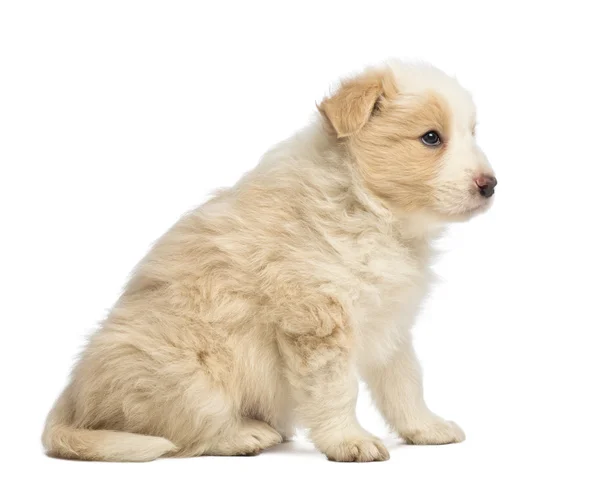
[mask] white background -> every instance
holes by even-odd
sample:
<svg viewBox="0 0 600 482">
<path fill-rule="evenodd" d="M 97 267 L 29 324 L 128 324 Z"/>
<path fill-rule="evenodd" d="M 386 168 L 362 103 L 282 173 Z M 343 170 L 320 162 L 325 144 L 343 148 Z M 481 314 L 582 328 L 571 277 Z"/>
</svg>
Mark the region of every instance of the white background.
<svg viewBox="0 0 600 482">
<path fill-rule="evenodd" d="M 0 48 L 1 372 L 0 475 L 4 480 L 159 480 L 302 479 L 367 478 L 371 480 L 598 480 L 599 423 L 599 202 L 600 170 L 599 130 L 600 86 L 596 2 L 416 2 L 265 2 L 41 1 L 16 0 L 0 2 Z M 442 246 L 447 252 L 435 267 L 441 279 L 422 314 L 416 331 L 428 402 L 436 412 L 461 424 L 468 436 L 465 444 L 437 447 L 408 447 L 390 437 L 364 392 L 357 411 L 366 427 L 385 438 L 392 455 L 389 462 L 363 465 L 330 463 L 307 443 L 290 443 L 253 458 L 206 458 L 158 461 L 147 464 L 110 464 L 61 461 L 44 457 L 39 440 L 46 413 L 62 388 L 78 350 L 117 297 L 129 271 L 151 245 L 184 211 L 203 202 L 214 188 L 231 184 L 245 171 L 252 168 L 266 149 L 304 125 L 315 111 L 314 105 L 340 76 L 391 56 L 425 59 L 454 74 L 472 91 L 479 110 L 479 138 L 498 175 L 497 203 L 487 215 L 451 229 Z"/>
</svg>

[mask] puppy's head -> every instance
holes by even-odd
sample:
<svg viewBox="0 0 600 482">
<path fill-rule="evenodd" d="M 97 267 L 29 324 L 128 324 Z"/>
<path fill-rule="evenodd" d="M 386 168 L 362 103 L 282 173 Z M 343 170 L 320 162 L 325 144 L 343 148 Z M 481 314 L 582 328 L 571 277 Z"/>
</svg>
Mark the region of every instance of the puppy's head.
<svg viewBox="0 0 600 482">
<path fill-rule="evenodd" d="M 475 107 L 469 94 L 456 81 L 437 69 L 428 65 L 391 62 L 385 67 L 366 71 L 361 75 L 343 82 L 337 91 L 318 106 L 332 134 L 346 147 L 366 186 L 393 208 L 407 212 L 426 213 L 441 221 L 464 220 L 490 206 L 496 183 L 493 171 L 475 139 Z"/>
</svg>

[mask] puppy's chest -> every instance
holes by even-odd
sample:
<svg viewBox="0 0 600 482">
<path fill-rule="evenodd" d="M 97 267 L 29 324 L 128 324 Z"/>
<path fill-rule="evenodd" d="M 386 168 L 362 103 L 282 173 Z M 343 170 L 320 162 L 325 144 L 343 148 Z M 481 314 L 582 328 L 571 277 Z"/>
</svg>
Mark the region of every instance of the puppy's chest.
<svg viewBox="0 0 600 482">
<path fill-rule="evenodd" d="M 350 312 L 359 352 L 359 358 L 375 360 L 383 362 L 394 352 L 407 336 L 422 300 L 426 293 L 432 277 L 429 262 L 428 250 L 421 246 L 417 247 L 387 239 L 374 241 L 367 249 L 359 251 L 349 266 L 352 273 L 352 286 L 349 286 Z"/>
</svg>

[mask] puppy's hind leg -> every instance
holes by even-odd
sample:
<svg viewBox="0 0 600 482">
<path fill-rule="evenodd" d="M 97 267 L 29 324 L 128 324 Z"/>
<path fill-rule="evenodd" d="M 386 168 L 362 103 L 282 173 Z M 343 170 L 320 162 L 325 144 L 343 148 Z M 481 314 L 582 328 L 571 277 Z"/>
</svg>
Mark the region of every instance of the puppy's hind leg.
<svg viewBox="0 0 600 482">
<path fill-rule="evenodd" d="M 226 456 L 255 455 L 268 448 L 282 442 L 282 435 L 265 422 L 247 418 L 243 418 L 230 424 L 226 427 L 223 427 L 219 434 L 210 439 L 204 439 L 176 455 L 177 456 L 197 456 L 201 455 Z"/>
<path fill-rule="evenodd" d="M 220 456 L 253 455 L 282 441 L 281 435 L 266 422 L 243 416 L 243 412 L 240 402 L 241 393 L 205 383 L 206 377 L 200 376 L 196 378 L 197 383 L 187 387 L 185 393 L 189 397 L 186 404 L 187 415 L 181 418 L 189 437 L 186 442 L 176 441 L 181 450 L 173 454 L 174 457 L 192 457 L 206 455 Z M 181 417 L 182 411 L 174 411 L 180 415 L 176 418 Z"/>
<path fill-rule="evenodd" d="M 257 454 L 263 450 L 282 442 L 282 435 L 265 422 L 252 419 L 244 418 L 234 425 L 227 431 L 207 450 L 206 455 L 253 455 Z"/>
</svg>

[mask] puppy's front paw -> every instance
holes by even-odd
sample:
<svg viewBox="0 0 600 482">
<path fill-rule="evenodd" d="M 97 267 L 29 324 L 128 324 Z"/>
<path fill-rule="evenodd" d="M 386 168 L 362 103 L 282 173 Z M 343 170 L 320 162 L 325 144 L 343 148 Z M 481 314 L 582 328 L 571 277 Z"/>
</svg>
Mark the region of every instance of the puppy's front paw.
<svg viewBox="0 0 600 482">
<path fill-rule="evenodd" d="M 323 451 L 329 460 L 341 462 L 362 462 L 381 461 L 388 460 L 390 456 L 388 451 L 382 442 L 377 437 L 370 437 L 366 438 L 353 438 L 347 439 L 329 446 Z"/>
<path fill-rule="evenodd" d="M 423 423 L 422 425 L 403 431 L 400 435 L 410 444 L 423 445 L 438 445 L 455 443 L 459 443 L 465 440 L 465 435 L 462 429 L 455 423 L 451 421 L 447 421 L 440 418 L 434 418 L 434 419 Z"/>
</svg>

